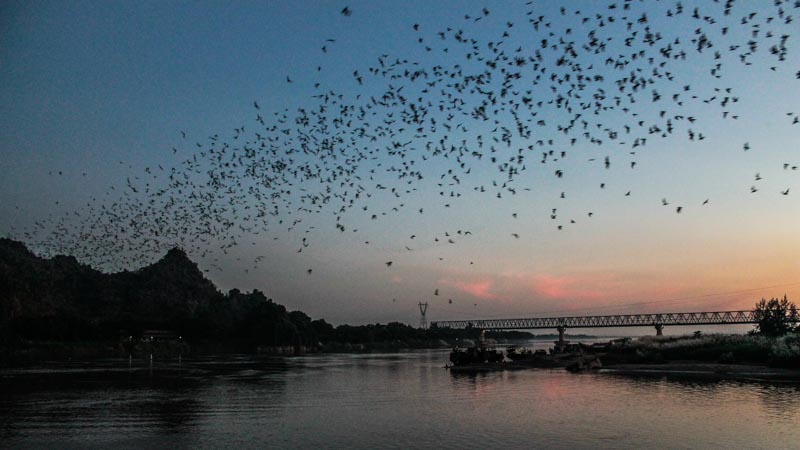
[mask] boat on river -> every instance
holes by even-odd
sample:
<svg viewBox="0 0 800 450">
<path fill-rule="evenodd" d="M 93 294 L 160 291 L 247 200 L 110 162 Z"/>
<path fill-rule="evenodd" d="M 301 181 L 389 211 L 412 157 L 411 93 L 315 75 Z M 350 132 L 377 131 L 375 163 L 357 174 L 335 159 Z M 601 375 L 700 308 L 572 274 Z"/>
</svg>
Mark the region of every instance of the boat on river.
<svg viewBox="0 0 800 450">
<path fill-rule="evenodd" d="M 530 349 L 517 347 L 518 346 L 509 346 L 506 351 L 506 356 L 509 360 L 514 361 L 528 361 L 542 359 L 547 356 L 547 351 L 542 349 L 536 350 L 535 351 Z"/>
<path fill-rule="evenodd" d="M 592 370 L 601 367 L 600 361 L 596 354 L 590 353 L 584 353 L 582 344 L 566 344 L 562 342 L 549 352 L 542 350 L 534 350 L 512 346 L 507 349 L 504 356 L 502 351 L 497 350 L 493 341 L 484 339 L 482 334 L 479 344 L 473 347 L 463 348 L 456 347 L 452 349 L 449 359 L 450 363 L 446 367 L 452 371 L 469 372 L 539 368 L 554 368 L 561 367 L 571 371 L 579 371 Z"/>
<path fill-rule="evenodd" d="M 490 369 L 501 366 L 504 361 L 504 355 L 493 347 L 479 346 L 462 349 L 457 347 L 452 350 L 450 354 L 450 364 L 449 368 L 462 369 L 466 368 L 477 369 L 483 368 Z"/>
<path fill-rule="evenodd" d="M 503 353 L 497 350 L 494 340 L 486 340 L 482 331 L 477 346 L 465 348 L 454 347 L 451 352 L 449 358 L 450 363 L 446 367 L 452 370 L 459 371 L 475 371 L 498 370 L 504 369 L 506 365 Z"/>
</svg>

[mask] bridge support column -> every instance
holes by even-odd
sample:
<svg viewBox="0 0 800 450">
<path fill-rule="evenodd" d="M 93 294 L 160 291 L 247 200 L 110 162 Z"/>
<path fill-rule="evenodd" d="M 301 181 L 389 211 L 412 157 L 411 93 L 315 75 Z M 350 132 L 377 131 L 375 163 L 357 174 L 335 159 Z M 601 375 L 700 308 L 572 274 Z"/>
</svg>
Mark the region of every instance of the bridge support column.
<svg viewBox="0 0 800 450">
<path fill-rule="evenodd" d="M 664 328 L 663 324 L 662 324 L 659 323 L 654 325 L 656 330 L 656 335 L 659 336 L 663 336 L 663 328 Z"/>
<path fill-rule="evenodd" d="M 557 330 L 559 334 L 558 343 L 559 347 L 564 348 L 562 347 L 566 344 L 565 343 L 564 337 L 566 328 L 565 326 L 559 326 L 558 325 Z"/>
</svg>

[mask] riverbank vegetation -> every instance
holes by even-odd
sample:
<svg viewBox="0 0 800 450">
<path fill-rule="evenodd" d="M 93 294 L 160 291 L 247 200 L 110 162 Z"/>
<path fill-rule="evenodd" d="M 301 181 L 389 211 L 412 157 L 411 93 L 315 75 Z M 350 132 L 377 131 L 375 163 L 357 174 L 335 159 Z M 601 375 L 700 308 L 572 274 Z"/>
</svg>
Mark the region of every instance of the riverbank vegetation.
<svg viewBox="0 0 800 450">
<path fill-rule="evenodd" d="M 757 323 L 754 333 L 766 336 L 775 337 L 783 336 L 793 331 L 800 332 L 797 328 L 798 318 L 798 311 L 796 305 L 788 300 L 785 294 L 782 299 L 773 298 L 768 301 L 762 298 L 754 307 L 754 311 Z"/>
<path fill-rule="evenodd" d="M 785 296 L 781 299 L 773 298 L 769 300 L 762 299 L 753 306 L 757 323 L 753 331 L 745 335 L 719 334 L 709 334 L 705 335 L 698 331 L 692 335 L 680 336 L 646 336 L 635 339 L 618 340 L 608 347 L 608 353 L 604 358 L 604 364 L 609 365 L 625 363 L 658 364 L 680 361 L 694 361 L 708 363 L 731 364 L 757 364 L 788 368 L 800 368 L 800 329 L 797 325 L 798 321 L 797 306 Z"/>
<path fill-rule="evenodd" d="M 623 363 L 658 364 L 680 361 L 694 361 L 725 364 L 762 364 L 774 367 L 800 368 L 800 333 L 793 332 L 779 337 L 773 337 L 756 334 L 738 335 L 718 334 L 679 336 L 647 336 L 618 343 L 610 347 L 603 359 L 605 366 Z"/>
</svg>

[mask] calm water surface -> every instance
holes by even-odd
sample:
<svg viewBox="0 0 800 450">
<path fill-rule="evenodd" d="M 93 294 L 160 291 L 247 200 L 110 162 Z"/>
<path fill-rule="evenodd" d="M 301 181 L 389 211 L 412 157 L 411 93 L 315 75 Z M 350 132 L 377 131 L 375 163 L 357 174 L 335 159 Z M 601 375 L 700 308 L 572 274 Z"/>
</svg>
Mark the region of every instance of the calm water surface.
<svg viewBox="0 0 800 450">
<path fill-rule="evenodd" d="M 561 370 L 532 370 L 469 375 L 453 374 L 443 368 L 448 351 L 433 350 L 397 353 L 318 355 L 292 358 L 225 357 L 187 360 L 108 360 L 90 363 L 44 364 L 23 369 L 0 369 L 0 447 L 79 448 L 209 448 L 230 447 L 253 448 L 599 448 L 800 448 L 800 386 L 758 383 L 681 381 L 658 378 L 630 378 L 606 374 L 571 374 Z"/>
</svg>

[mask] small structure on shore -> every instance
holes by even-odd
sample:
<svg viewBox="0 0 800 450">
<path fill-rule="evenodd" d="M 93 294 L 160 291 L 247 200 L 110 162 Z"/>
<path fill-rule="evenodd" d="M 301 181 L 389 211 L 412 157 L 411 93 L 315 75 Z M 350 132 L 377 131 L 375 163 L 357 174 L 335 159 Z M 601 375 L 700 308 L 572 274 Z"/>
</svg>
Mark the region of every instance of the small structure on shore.
<svg viewBox="0 0 800 450">
<path fill-rule="evenodd" d="M 174 342 L 182 340 L 182 336 L 173 330 L 157 329 L 152 329 L 148 330 L 143 330 L 142 335 L 142 340 L 145 341 Z"/>
</svg>

